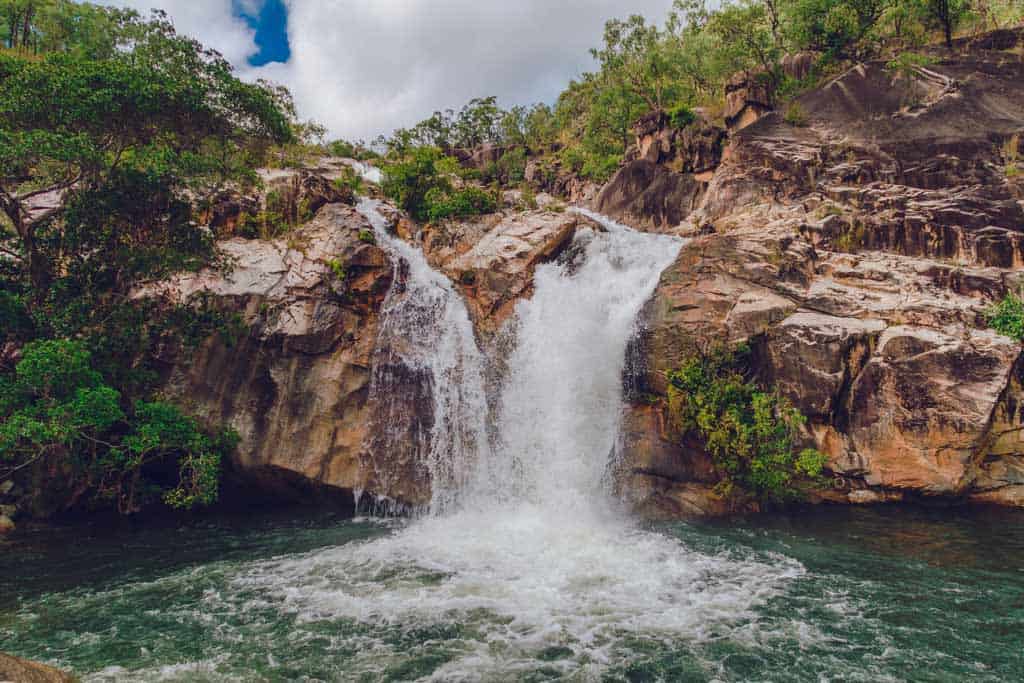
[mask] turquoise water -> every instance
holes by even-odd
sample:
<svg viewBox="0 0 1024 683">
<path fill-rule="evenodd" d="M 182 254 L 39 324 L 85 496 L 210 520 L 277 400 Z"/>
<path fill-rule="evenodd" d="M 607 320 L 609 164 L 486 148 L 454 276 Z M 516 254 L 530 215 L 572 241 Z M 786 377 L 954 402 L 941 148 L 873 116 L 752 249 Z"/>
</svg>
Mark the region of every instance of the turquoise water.
<svg viewBox="0 0 1024 683">
<path fill-rule="evenodd" d="M 1024 513 L 998 510 L 966 511 L 818 508 L 785 515 L 697 524 L 673 524 L 629 531 L 631 543 L 655 543 L 643 562 L 673 564 L 672 574 L 652 565 L 657 581 L 634 569 L 636 586 L 604 586 L 623 577 L 598 553 L 586 578 L 564 576 L 556 558 L 537 562 L 532 583 L 528 563 L 504 574 L 492 565 L 512 561 L 493 554 L 454 568 L 425 551 L 423 561 L 396 552 L 402 538 L 438 532 L 418 524 L 281 513 L 113 531 L 84 527 L 28 531 L 0 543 L 0 650 L 61 666 L 89 681 L 483 680 L 722 681 L 1024 681 Z M 492 576 L 508 587 L 508 596 L 472 582 Z M 664 609 L 631 610 L 614 602 L 619 596 Z"/>
</svg>

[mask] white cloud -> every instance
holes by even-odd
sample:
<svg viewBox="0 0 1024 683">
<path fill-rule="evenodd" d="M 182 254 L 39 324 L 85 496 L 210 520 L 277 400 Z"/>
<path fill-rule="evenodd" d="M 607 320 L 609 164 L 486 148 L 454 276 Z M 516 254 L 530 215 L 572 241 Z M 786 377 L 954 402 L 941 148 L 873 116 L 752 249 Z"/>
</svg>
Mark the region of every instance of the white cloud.
<svg viewBox="0 0 1024 683">
<path fill-rule="evenodd" d="M 333 135 L 364 139 L 420 120 L 436 109 L 457 108 L 473 96 L 497 95 L 504 106 L 553 100 L 570 79 L 593 65 L 587 50 L 600 43 L 605 19 L 637 12 L 661 22 L 671 5 L 671 0 L 635 0 L 626 6 L 616 0 L 352 0 L 289 0 L 289 33 L 292 55 L 290 62 L 251 69 L 244 62 L 255 50 L 250 29 L 231 15 L 230 0 L 119 0 L 119 4 L 165 7 L 181 30 L 222 51 L 248 77 L 267 77 L 291 87 L 302 116 L 325 123 Z"/>
<path fill-rule="evenodd" d="M 249 57 L 257 53 L 258 49 L 255 43 L 255 31 L 248 26 L 244 20 L 233 15 L 231 0 L 104 0 L 103 4 L 121 7 L 131 7 L 147 15 L 151 9 L 164 9 L 173 21 L 178 32 L 198 39 L 207 46 L 216 49 L 233 64 L 244 65 Z"/>
</svg>

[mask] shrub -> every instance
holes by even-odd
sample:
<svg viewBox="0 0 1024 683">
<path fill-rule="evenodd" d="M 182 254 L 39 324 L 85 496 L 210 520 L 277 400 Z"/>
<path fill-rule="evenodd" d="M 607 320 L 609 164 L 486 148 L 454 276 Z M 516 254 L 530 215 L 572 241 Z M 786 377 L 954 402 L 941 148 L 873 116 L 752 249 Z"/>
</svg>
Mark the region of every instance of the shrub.
<svg viewBox="0 0 1024 683">
<path fill-rule="evenodd" d="M 376 238 L 374 234 L 371 230 L 365 229 L 361 229 L 358 235 L 359 240 L 364 243 L 369 244 L 376 244 Z"/>
<path fill-rule="evenodd" d="M 1000 334 L 1019 340 L 1024 340 L 1024 300 L 1012 293 L 1008 293 L 1001 301 L 990 306 L 985 313 L 985 317 L 989 326 Z"/>
<path fill-rule="evenodd" d="M 689 107 L 684 104 L 680 104 L 668 109 L 666 113 L 670 124 L 674 127 L 678 129 L 684 128 L 696 120 L 696 114 Z"/>
<path fill-rule="evenodd" d="M 384 177 L 381 187 L 385 195 L 396 202 L 399 207 L 407 211 L 418 220 L 426 220 L 428 216 L 427 194 L 434 190 L 444 192 L 451 188 L 445 172 L 444 156 L 437 147 L 418 147 L 411 150 L 408 156 L 400 161 L 389 164 L 383 169 Z"/>
<path fill-rule="evenodd" d="M 887 63 L 886 68 L 889 72 L 893 73 L 905 78 L 911 77 L 918 68 L 934 64 L 936 60 L 932 56 L 914 52 L 903 52 L 895 58 Z"/>
<path fill-rule="evenodd" d="M 1008 178 L 1013 178 L 1018 176 L 1021 172 L 1019 164 L 1020 157 L 1021 141 L 1020 135 L 1013 135 L 1004 142 L 1002 150 L 1002 154 L 1005 161 L 1005 173 Z"/>
<path fill-rule="evenodd" d="M 806 113 L 802 106 L 797 102 L 792 102 L 788 107 L 784 115 L 785 122 L 793 126 L 800 127 L 808 126 L 808 118 Z"/>
<path fill-rule="evenodd" d="M 819 479 L 827 457 L 813 449 L 798 450 L 799 435 L 806 418 L 776 391 L 766 391 L 746 379 L 742 373 L 749 350 L 742 348 L 736 352 L 720 349 L 691 357 L 678 369 L 668 373 L 670 410 L 683 435 L 693 435 L 700 439 L 713 459 L 726 493 L 734 493 L 738 489 L 766 500 L 783 501 L 801 498 L 806 487 Z"/>
<path fill-rule="evenodd" d="M 357 195 L 363 194 L 365 187 L 365 182 L 362 176 L 349 166 L 344 166 L 341 171 L 341 175 L 334 181 L 335 186 L 343 190 L 348 190 Z"/>
<path fill-rule="evenodd" d="M 462 189 L 446 191 L 438 189 L 432 190 L 426 197 L 428 219 L 433 221 L 491 213 L 497 210 L 497 203 L 493 194 L 481 188 L 473 186 L 468 186 Z"/>
<path fill-rule="evenodd" d="M 527 161 L 526 149 L 522 147 L 518 147 L 505 153 L 497 163 L 497 174 L 502 182 L 510 184 L 520 183 L 524 180 Z"/>
<path fill-rule="evenodd" d="M 67 474 L 69 488 L 83 492 L 93 500 L 115 500 L 121 513 L 134 512 L 155 498 L 173 507 L 186 508 L 216 502 L 221 459 L 237 445 L 237 436 L 227 431 L 212 436 L 202 430 L 196 420 L 169 403 L 140 401 L 129 407 L 124 406 L 121 393 L 108 385 L 93 365 L 91 353 L 81 341 L 47 340 L 27 344 L 12 376 L 0 377 L 0 476 L 5 477 L 34 464 Z M 170 463 L 177 476 L 166 475 Z"/>
</svg>

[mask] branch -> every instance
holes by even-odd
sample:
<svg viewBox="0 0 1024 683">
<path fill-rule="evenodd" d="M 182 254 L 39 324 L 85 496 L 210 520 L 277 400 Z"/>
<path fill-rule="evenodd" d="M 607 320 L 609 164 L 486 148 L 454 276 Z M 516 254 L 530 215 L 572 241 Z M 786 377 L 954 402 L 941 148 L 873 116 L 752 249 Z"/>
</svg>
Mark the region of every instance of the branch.
<svg viewBox="0 0 1024 683">
<path fill-rule="evenodd" d="M 19 202 L 23 202 L 34 197 L 56 191 L 68 189 L 78 183 L 83 178 L 83 172 L 79 172 L 74 178 L 43 189 L 35 190 L 22 195 L 10 195 L 14 200 Z"/>
</svg>

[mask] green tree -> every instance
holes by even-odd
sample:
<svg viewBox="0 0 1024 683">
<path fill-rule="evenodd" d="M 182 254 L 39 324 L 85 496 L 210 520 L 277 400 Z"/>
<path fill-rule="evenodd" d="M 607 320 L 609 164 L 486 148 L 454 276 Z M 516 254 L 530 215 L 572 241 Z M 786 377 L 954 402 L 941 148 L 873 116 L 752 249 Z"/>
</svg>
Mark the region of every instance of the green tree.
<svg viewBox="0 0 1024 683">
<path fill-rule="evenodd" d="M 957 28 L 967 17 L 970 13 L 972 8 L 970 0 L 920 0 L 922 12 L 927 24 L 938 26 L 943 34 L 945 43 L 948 48 L 953 48 L 953 33 Z"/>
<path fill-rule="evenodd" d="M 172 26 L 159 16 L 147 24 L 128 19 L 136 37 L 133 49 L 106 59 L 87 58 L 70 53 L 52 53 L 39 61 L 0 55 L 0 207 L 17 237 L 37 297 L 46 290 L 57 266 L 43 249 L 41 230 L 59 230 L 60 219 L 74 196 L 100 191 L 126 169 L 172 179 L 178 190 L 218 186 L 238 168 L 218 154 L 228 147 L 247 148 L 256 141 L 281 142 L 293 138 L 289 119 L 276 95 L 261 84 L 246 84 L 236 78 L 225 60 L 194 41 L 177 36 Z"/>
<path fill-rule="evenodd" d="M 48 340 L 27 344 L 12 376 L 0 377 L 0 476 L 6 477 L 24 468 L 39 464 L 66 472 L 71 493 L 66 499 L 70 505 L 82 500 L 114 499 L 122 514 L 136 512 L 155 495 L 173 507 L 187 508 L 216 502 L 221 459 L 235 447 L 236 439 L 231 433 L 208 436 L 197 423 L 174 406 L 159 402 L 138 402 L 130 412 L 123 409 L 121 393 L 105 383 L 101 374 L 93 367 L 91 354 L 80 341 Z M 165 463 L 175 463 L 177 475 L 168 483 L 161 474 Z"/>
</svg>

